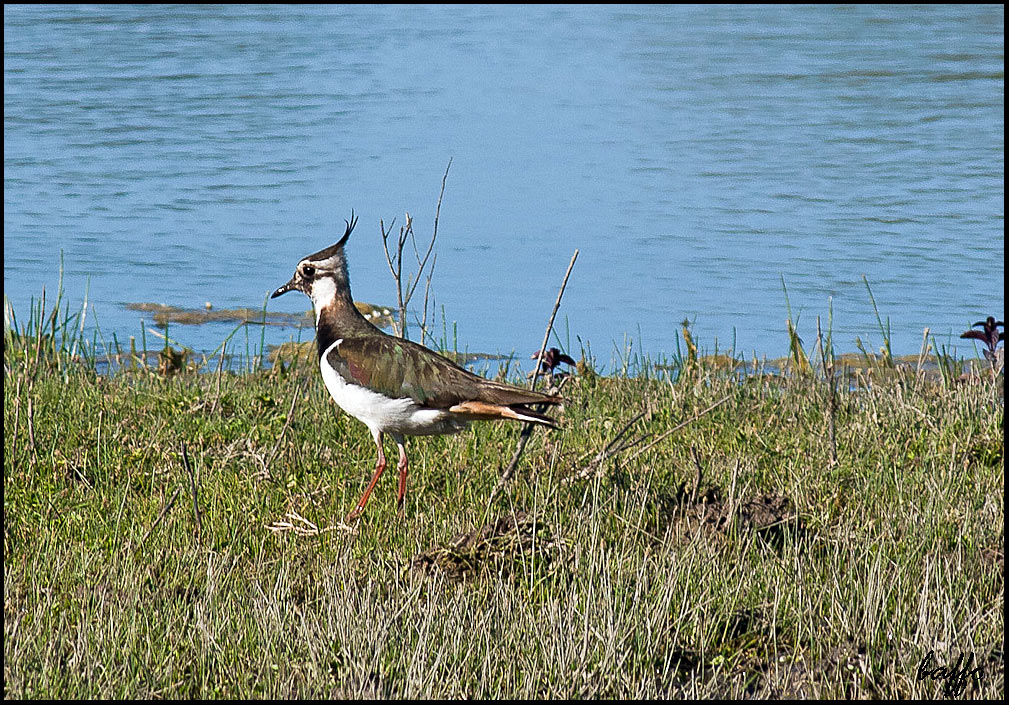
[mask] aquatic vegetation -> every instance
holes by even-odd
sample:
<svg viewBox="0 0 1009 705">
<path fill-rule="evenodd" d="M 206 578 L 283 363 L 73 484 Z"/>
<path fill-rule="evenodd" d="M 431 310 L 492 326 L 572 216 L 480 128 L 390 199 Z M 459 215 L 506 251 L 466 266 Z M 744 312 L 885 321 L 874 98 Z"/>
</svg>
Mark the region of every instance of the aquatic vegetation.
<svg viewBox="0 0 1009 705">
<path fill-rule="evenodd" d="M 807 374 L 811 373 L 811 366 L 809 362 L 808 357 L 803 347 L 803 342 L 797 332 L 798 316 L 793 319 L 791 306 L 783 274 L 781 277 L 782 288 L 784 293 L 787 313 L 786 324 L 789 342 L 789 354 L 794 371 L 799 374 Z"/>
<path fill-rule="evenodd" d="M 314 326 L 314 314 L 310 311 L 300 314 L 266 311 L 262 309 L 245 308 L 215 309 L 208 303 L 203 308 L 189 309 L 157 303 L 127 303 L 126 308 L 130 310 L 152 313 L 156 325 L 164 329 L 170 322 L 186 325 L 199 325 L 211 323 L 246 323 L 268 325 L 302 327 L 310 328 Z M 355 302 L 355 307 L 373 324 L 380 327 L 389 327 L 394 323 L 391 311 L 386 307 L 364 302 Z"/>
</svg>

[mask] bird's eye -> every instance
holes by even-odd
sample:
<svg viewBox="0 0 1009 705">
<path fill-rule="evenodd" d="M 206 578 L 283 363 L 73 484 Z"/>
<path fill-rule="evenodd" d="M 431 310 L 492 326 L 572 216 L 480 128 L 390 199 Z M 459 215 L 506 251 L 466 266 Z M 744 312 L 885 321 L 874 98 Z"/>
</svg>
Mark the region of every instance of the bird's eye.
<svg viewBox="0 0 1009 705">
<path fill-rule="evenodd" d="M 307 265 L 303 267 L 302 272 L 305 277 L 310 278 L 314 277 L 315 272 L 315 268 L 311 265 Z"/>
</svg>

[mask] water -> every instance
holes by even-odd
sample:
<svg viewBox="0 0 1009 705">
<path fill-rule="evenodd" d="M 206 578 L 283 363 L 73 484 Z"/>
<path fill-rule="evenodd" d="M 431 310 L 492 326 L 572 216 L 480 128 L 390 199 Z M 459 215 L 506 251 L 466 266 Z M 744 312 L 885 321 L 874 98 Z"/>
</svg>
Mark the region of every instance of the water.
<svg viewBox="0 0 1009 705">
<path fill-rule="evenodd" d="M 448 342 L 471 351 L 529 354 L 537 348 L 571 252 L 581 249 L 558 319 L 560 342 L 578 354 L 580 338 L 604 364 L 628 341 L 652 355 L 675 351 L 679 322 L 688 317 L 701 346 L 777 357 L 787 352 L 785 283 L 800 335 L 810 346 L 832 303 L 837 350 L 854 351 L 856 335 L 876 347 L 883 343 L 862 277 L 867 277 L 882 316 L 890 319 L 894 353 L 916 353 L 925 327 L 973 357 L 973 347 L 955 339 L 970 323 L 1004 311 L 1004 11 L 1002 7 L 905 7 L 85 7 L 4 6 L 4 292 L 16 312 L 26 315 L 30 299 L 55 290 L 62 251 L 66 294 L 79 307 L 88 292 L 88 323 L 99 322 L 103 338 L 138 336 L 152 321 L 123 304 L 148 301 L 193 308 L 262 307 L 267 293 L 288 280 L 298 259 L 336 241 L 353 208 L 361 220 L 348 248 L 355 299 L 390 304 L 396 299 L 379 239 L 379 220 L 401 222 L 409 210 L 419 236 L 429 236 L 445 166 L 453 159 L 442 207 L 433 294 Z M 234 326 L 171 326 L 170 336 L 198 350 L 213 350 Z M 269 311 L 304 311 L 308 299 L 292 295 L 268 302 Z M 267 343 L 299 336 L 290 329 L 267 328 Z"/>
</svg>

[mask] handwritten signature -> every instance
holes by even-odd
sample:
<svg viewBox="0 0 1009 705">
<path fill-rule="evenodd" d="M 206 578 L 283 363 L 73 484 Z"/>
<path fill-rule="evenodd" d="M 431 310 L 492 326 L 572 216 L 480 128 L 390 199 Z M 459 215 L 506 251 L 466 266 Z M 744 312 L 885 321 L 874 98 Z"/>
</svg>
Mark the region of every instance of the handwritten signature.
<svg viewBox="0 0 1009 705">
<path fill-rule="evenodd" d="M 973 670 L 968 667 L 976 660 L 973 651 L 967 654 L 961 653 L 954 664 L 948 666 L 936 665 L 934 661 L 935 657 L 934 651 L 929 651 L 924 657 L 917 670 L 918 681 L 934 680 L 943 682 L 942 692 L 945 697 L 960 698 L 964 692 L 971 679 L 979 687 L 983 677 L 983 669 L 979 663 Z"/>
</svg>

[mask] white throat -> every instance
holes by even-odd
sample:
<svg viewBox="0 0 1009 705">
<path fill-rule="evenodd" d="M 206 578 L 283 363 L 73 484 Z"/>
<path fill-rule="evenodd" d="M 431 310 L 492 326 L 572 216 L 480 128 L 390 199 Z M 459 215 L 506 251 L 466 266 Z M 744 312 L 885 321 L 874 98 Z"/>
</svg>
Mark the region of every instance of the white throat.
<svg viewBox="0 0 1009 705">
<path fill-rule="evenodd" d="M 336 297 L 336 287 L 334 279 L 330 275 L 313 280 L 311 298 L 315 311 L 317 324 L 318 324 L 322 309 L 333 303 Z"/>
</svg>

